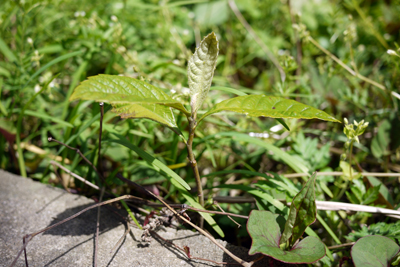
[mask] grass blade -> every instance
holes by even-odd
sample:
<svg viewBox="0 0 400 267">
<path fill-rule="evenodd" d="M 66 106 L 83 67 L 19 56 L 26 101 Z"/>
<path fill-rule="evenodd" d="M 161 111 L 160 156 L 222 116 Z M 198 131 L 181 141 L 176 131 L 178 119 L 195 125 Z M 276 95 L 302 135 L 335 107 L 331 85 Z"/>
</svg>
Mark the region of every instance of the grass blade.
<svg viewBox="0 0 400 267">
<path fill-rule="evenodd" d="M 190 190 L 191 189 L 189 185 L 179 176 L 167 166 L 143 150 L 136 146 L 130 143 L 121 136 L 116 134 L 112 134 L 115 135 L 115 136 L 120 139 L 111 139 L 106 141 L 117 143 L 122 145 L 132 150 L 149 163 L 154 169 L 158 170 L 162 170 L 167 176 L 167 177 L 170 181 L 174 180 L 183 186 L 186 190 Z"/>
</svg>

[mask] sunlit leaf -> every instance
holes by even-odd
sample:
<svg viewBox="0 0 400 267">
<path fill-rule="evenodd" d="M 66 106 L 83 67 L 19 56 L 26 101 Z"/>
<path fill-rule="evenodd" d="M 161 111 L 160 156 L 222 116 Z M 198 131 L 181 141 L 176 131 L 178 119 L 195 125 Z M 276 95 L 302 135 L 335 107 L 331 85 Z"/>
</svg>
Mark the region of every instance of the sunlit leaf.
<svg viewBox="0 0 400 267">
<path fill-rule="evenodd" d="M 156 121 L 171 127 L 176 127 L 175 119 L 171 109 L 171 107 L 179 110 L 188 116 L 190 114 L 179 101 L 173 99 L 160 89 L 143 81 L 128 77 L 111 75 L 107 75 L 101 74 L 101 75 L 89 77 L 89 79 L 81 83 L 74 91 L 69 100 L 72 101 L 77 99 L 92 100 L 99 102 L 104 102 L 111 103 L 114 108 L 113 111 L 125 118 L 148 118 Z"/>
<path fill-rule="evenodd" d="M 258 252 L 264 247 L 274 247 L 279 249 L 279 242 L 281 234 L 280 232 L 280 228 L 276 220 L 276 216 L 272 213 L 268 211 L 263 211 L 253 210 L 250 214 L 247 224 L 247 229 L 252 239 L 252 245 L 249 254 L 252 255 Z"/>
<path fill-rule="evenodd" d="M 261 116 L 275 118 L 285 118 L 308 119 L 319 119 L 327 121 L 339 122 L 337 119 L 320 110 L 293 100 L 278 97 L 263 95 L 248 95 L 246 96 L 241 96 L 225 100 L 217 104 L 202 116 L 198 121 L 199 121 L 212 114 L 223 111 L 230 111 L 244 114 L 249 116 L 256 117 Z"/>
<path fill-rule="evenodd" d="M 218 41 L 215 33 L 211 33 L 203 39 L 193 55 L 190 59 L 188 63 L 188 83 L 190 90 L 192 115 L 198 112 L 197 111 L 201 106 L 205 99 L 209 91 L 214 73 L 215 68 L 219 50 L 218 45 Z"/>
<path fill-rule="evenodd" d="M 268 211 L 261 211 L 253 210 L 250 215 L 247 224 L 247 229 L 252 239 L 252 244 L 249 253 L 251 255 L 258 253 L 264 254 L 283 262 L 290 263 L 313 263 L 324 257 L 326 253 L 324 244 L 316 237 L 308 236 L 297 244 L 289 251 L 282 250 L 279 245 L 279 240 L 281 237 L 280 228 L 277 222 L 277 216 Z"/>
<path fill-rule="evenodd" d="M 290 210 L 280 242 L 280 244 L 285 244 L 289 239 L 292 246 L 302 235 L 307 227 L 311 224 L 316 220 L 316 212 L 315 195 L 314 184 L 315 186 L 316 173 L 314 173 L 304 186 L 302 190 L 293 198 L 290 208 Z"/>
<path fill-rule="evenodd" d="M 369 236 L 359 239 L 354 245 L 351 250 L 351 255 L 353 262 L 356 267 L 372 266 L 379 267 L 385 267 L 390 266 L 390 262 L 393 257 L 399 252 L 400 247 L 392 240 L 388 238 L 383 236 L 373 235 L 374 236 Z"/>
<path fill-rule="evenodd" d="M 177 128 L 176 122 L 173 114 L 170 108 L 162 105 L 150 104 L 117 104 L 112 106 L 115 107 L 111 111 L 118 114 L 123 118 L 147 118 L 158 122 L 173 128 Z"/>
</svg>

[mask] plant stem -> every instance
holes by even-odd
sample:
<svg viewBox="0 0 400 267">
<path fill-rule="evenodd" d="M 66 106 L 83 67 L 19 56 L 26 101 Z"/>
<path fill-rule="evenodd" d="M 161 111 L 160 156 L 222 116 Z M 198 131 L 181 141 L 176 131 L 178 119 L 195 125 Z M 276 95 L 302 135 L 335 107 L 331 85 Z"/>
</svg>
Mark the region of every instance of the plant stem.
<svg viewBox="0 0 400 267">
<path fill-rule="evenodd" d="M 105 103 L 101 102 L 99 103 L 100 107 L 100 122 L 99 137 L 98 158 L 98 170 L 102 177 L 104 177 L 101 158 L 101 147 L 102 135 L 102 131 L 104 112 L 104 104 Z M 99 244 L 98 246 L 99 238 L 100 219 L 101 213 L 101 209 L 100 205 L 97 209 L 97 216 L 96 229 L 94 255 L 94 266 L 97 267 L 98 252 Z M 102 179 L 102 186 L 99 198 L 99 202 L 102 202 L 105 190 L 105 179 Z"/>
<path fill-rule="evenodd" d="M 229 0 L 228 3 L 229 6 L 242 25 L 243 25 L 253 38 L 256 42 L 262 49 L 267 56 L 279 71 L 282 83 L 286 80 L 286 75 L 282 67 L 279 63 L 279 62 L 275 56 L 265 44 L 253 29 L 244 17 L 238 8 L 234 0 Z"/>
<path fill-rule="evenodd" d="M 196 118 L 197 117 L 193 116 L 189 118 L 188 117 L 189 123 L 189 136 L 188 140 L 186 144 L 187 146 L 189 162 L 193 170 L 194 175 L 195 177 L 197 189 L 199 200 L 200 205 L 204 208 L 204 196 L 202 188 L 201 180 L 198 169 L 197 164 L 197 162 L 194 155 L 192 147 L 195 133 L 195 129 L 197 125 Z"/>
<path fill-rule="evenodd" d="M 308 36 L 307 39 L 309 41 L 319 49 L 327 55 L 338 64 L 341 66 L 346 70 L 352 75 L 355 77 L 360 79 L 382 90 L 387 90 L 387 88 L 383 85 L 368 78 L 358 73 L 348 66 L 342 61 L 330 52 L 324 48 L 314 39 L 310 36 Z M 398 93 L 391 91 L 393 92 L 390 92 L 393 96 L 399 99 L 400 99 L 400 95 Z"/>
<path fill-rule="evenodd" d="M 365 14 L 360 7 L 358 1 L 352 0 L 352 2 L 353 6 L 363 21 L 372 32 L 374 36 L 375 36 L 384 48 L 388 50 L 389 46 L 385 40 L 380 33 L 376 30 L 374 26 L 368 19 Z"/>
<path fill-rule="evenodd" d="M 352 152 L 354 140 L 352 140 L 350 144 L 349 155 L 349 166 L 350 180 L 354 179 L 353 178 L 352 171 Z"/>
</svg>

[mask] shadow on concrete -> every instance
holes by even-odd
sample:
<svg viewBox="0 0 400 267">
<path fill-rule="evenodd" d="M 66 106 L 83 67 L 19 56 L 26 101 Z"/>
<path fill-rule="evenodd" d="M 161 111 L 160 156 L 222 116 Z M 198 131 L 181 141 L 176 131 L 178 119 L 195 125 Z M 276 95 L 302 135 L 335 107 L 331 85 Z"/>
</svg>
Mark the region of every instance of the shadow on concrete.
<svg viewBox="0 0 400 267">
<path fill-rule="evenodd" d="M 72 236 L 91 235 L 96 232 L 97 212 L 97 208 L 93 208 L 74 218 L 66 222 L 61 225 L 51 229 L 43 233 L 45 235 Z M 118 226 L 123 223 L 122 218 L 112 212 L 111 213 L 107 207 L 101 207 L 100 227 L 99 228 L 100 232 L 108 231 Z M 67 209 L 59 214 L 53 218 L 51 222 L 48 226 L 53 225 L 83 210 L 88 207 L 92 206 L 94 204 L 86 204 L 71 208 Z M 115 211 L 123 217 L 127 214 L 121 210 L 117 210 L 119 211 Z"/>
</svg>

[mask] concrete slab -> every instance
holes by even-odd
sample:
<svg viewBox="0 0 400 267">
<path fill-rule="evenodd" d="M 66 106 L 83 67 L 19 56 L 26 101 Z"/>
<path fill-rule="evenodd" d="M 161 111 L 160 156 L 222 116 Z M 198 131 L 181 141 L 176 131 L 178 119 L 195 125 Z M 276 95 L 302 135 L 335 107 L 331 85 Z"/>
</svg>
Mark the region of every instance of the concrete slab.
<svg viewBox="0 0 400 267">
<path fill-rule="evenodd" d="M 46 185 L 0 170 L 0 267 L 9 266 L 17 254 L 22 245 L 22 237 L 26 234 L 35 232 L 59 221 L 93 204 L 95 202 L 85 197 L 71 194 L 63 190 Z M 131 228 L 130 234 L 123 241 L 116 251 L 111 250 L 127 229 L 121 219 L 107 208 L 102 208 L 100 229 L 98 266 L 121 266 L 221 266 L 213 263 L 195 260 L 188 260 L 185 254 L 167 243 L 160 240 L 153 240 L 149 245 L 139 241 L 142 233 L 140 229 Z M 94 240 L 97 212 L 95 208 L 66 223 L 37 236 L 28 244 L 27 251 L 29 266 L 93 266 L 94 252 Z M 158 232 L 161 236 L 177 245 L 190 247 L 192 256 L 209 259 L 218 262 L 235 262 L 208 239 L 200 234 L 187 230 L 177 230 L 170 228 L 161 228 Z M 247 249 L 230 245 L 223 241 L 218 241 L 236 255 L 247 261 L 256 258 L 247 256 Z M 264 259 L 253 266 L 269 266 L 269 259 Z M 15 266 L 25 266 L 23 254 Z M 273 266 L 284 266 L 279 264 Z"/>
</svg>

